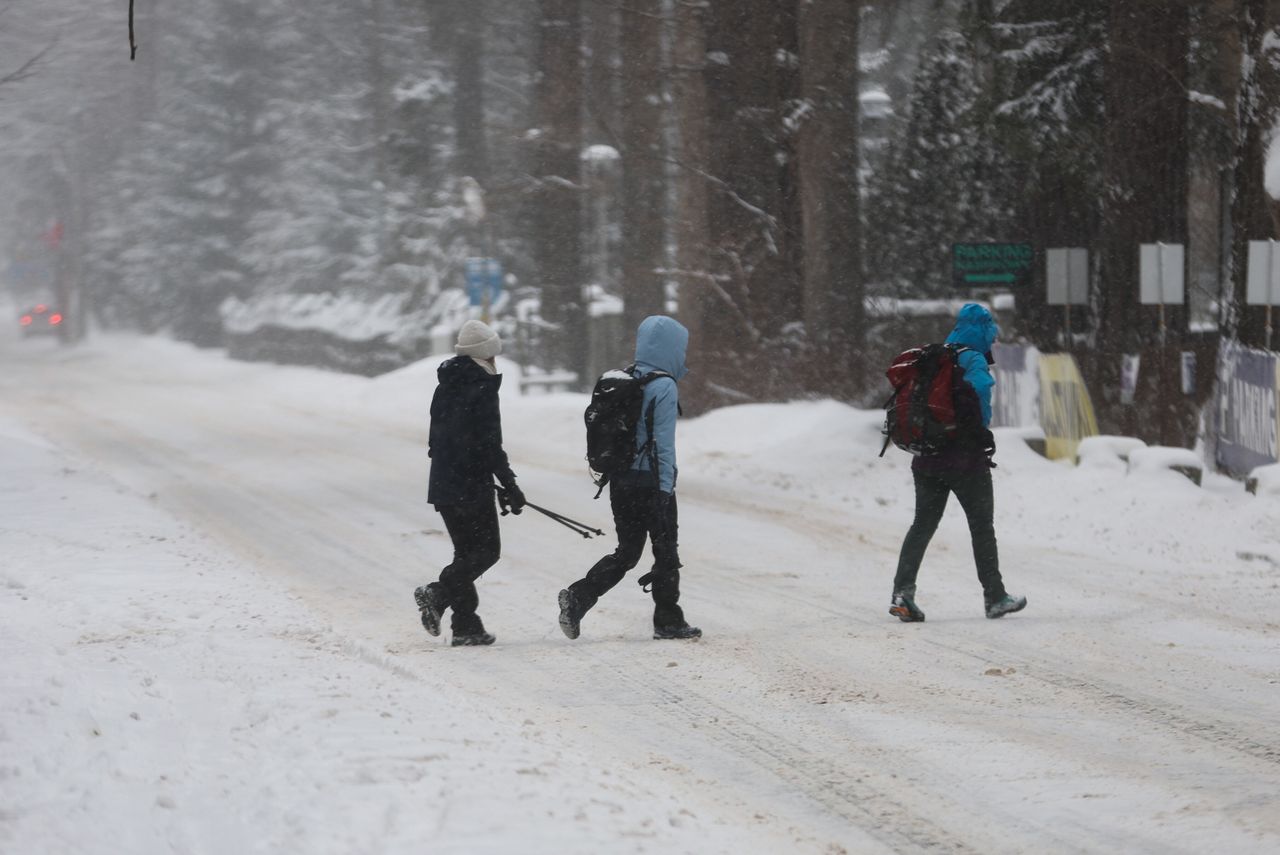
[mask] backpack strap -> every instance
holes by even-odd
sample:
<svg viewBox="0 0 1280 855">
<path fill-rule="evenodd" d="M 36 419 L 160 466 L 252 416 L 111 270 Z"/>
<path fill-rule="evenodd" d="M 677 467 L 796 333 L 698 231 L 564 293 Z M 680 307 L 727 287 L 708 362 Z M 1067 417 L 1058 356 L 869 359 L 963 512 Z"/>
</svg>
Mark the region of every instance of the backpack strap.
<svg viewBox="0 0 1280 855">
<path fill-rule="evenodd" d="M 654 433 L 654 417 L 656 405 L 656 397 L 645 410 L 645 423 L 647 440 L 645 446 L 639 453 L 648 455 L 655 488 L 660 488 L 661 480 Z M 667 372 L 656 370 L 639 378 L 641 383 L 646 386 L 652 381 L 665 377 L 674 380 L 673 376 Z"/>
</svg>

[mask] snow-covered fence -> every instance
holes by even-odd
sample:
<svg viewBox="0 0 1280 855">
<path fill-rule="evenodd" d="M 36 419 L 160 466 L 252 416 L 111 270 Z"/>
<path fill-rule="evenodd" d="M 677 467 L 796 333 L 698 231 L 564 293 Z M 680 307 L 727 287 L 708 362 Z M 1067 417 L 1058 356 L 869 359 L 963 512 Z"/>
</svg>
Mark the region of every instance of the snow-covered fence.
<svg viewBox="0 0 1280 855">
<path fill-rule="evenodd" d="M 428 355 L 449 352 L 457 329 L 476 312 L 462 289 L 445 289 L 426 307 L 410 308 L 407 294 L 387 295 L 373 300 L 344 294 L 282 294 L 263 296 L 244 302 L 231 297 L 221 307 L 229 355 L 236 359 L 314 366 L 369 376 L 385 373 Z M 507 307 L 504 297 L 490 309 L 496 316 Z"/>
</svg>

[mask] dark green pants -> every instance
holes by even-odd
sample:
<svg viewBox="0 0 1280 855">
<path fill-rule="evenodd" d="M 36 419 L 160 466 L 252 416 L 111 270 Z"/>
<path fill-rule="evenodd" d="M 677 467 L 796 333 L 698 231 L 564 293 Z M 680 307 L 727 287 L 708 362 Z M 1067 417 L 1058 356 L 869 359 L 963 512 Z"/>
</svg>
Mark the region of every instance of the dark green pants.
<svg viewBox="0 0 1280 855">
<path fill-rule="evenodd" d="M 931 539 L 943 515 L 950 493 L 955 493 L 967 517 L 978 578 L 982 584 L 985 602 L 989 603 L 1004 598 L 1005 592 L 999 568 L 997 544 L 993 524 L 994 503 L 991 473 L 987 471 L 937 474 L 913 473 L 915 488 L 915 517 L 903 543 L 893 589 L 914 597 L 919 567 Z"/>
</svg>

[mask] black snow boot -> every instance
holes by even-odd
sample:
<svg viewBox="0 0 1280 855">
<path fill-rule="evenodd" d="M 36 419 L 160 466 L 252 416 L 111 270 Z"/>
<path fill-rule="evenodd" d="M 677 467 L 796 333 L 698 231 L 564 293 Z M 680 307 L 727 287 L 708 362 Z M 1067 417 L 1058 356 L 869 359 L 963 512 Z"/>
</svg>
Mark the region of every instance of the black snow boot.
<svg viewBox="0 0 1280 855">
<path fill-rule="evenodd" d="M 483 646 L 491 644 L 498 640 L 498 637 L 482 630 L 478 632 L 474 632 L 470 635 L 459 635 L 453 636 L 453 640 L 448 642 L 451 648 L 483 648 Z"/>
<path fill-rule="evenodd" d="M 476 633 L 463 635 L 454 635 L 451 641 L 451 646 L 455 647 L 464 646 L 485 646 L 493 644 L 496 640 L 496 636 L 482 630 Z"/>
<path fill-rule="evenodd" d="M 653 639 L 664 640 L 668 639 L 675 640 L 697 639 L 702 636 L 701 628 L 693 627 L 686 623 L 662 626 L 655 625 Z"/>
<path fill-rule="evenodd" d="M 1027 605 L 1026 597 L 1013 597 L 1006 594 L 1003 598 L 986 604 L 986 617 L 990 619 L 996 619 L 1008 614 L 1020 611 Z"/>
<path fill-rule="evenodd" d="M 417 588 L 415 592 L 415 599 L 421 614 L 421 623 L 430 635 L 439 637 L 441 628 L 441 618 L 447 605 L 443 592 L 437 582 Z"/>
<path fill-rule="evenodd" d="M 580 632 L 580 622 L 582 616 L 576 596 L 571 589 L 563 589 L 558 596 L 558 602 L 560 610 L 559 624 L 566 637 L 570 639 L 578 639 Z"/>
<path fill-rule="evenodd" d="M 897 617 L 903 622 L 925 622 L 925 614 L 914 602 L 913 597 L 899 592 L 894 594 L 889 609 L 890 614 Z"/>
</svg>

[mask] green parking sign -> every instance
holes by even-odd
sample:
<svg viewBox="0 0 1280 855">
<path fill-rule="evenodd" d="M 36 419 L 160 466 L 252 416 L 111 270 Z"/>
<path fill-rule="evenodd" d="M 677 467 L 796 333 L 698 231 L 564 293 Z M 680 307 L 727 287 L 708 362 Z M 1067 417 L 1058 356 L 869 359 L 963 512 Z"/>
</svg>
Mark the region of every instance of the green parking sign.
<svg viewBox="0 0 1280 855">
<path fill-rule="evenodd" d="M 1035 255 L 1033 246 L 1028 243 L 954 243 L 952 257 L 952 282 L 954 287 L 969 288 L 1013 287 L 1029 284 Z"/>
</svg>

